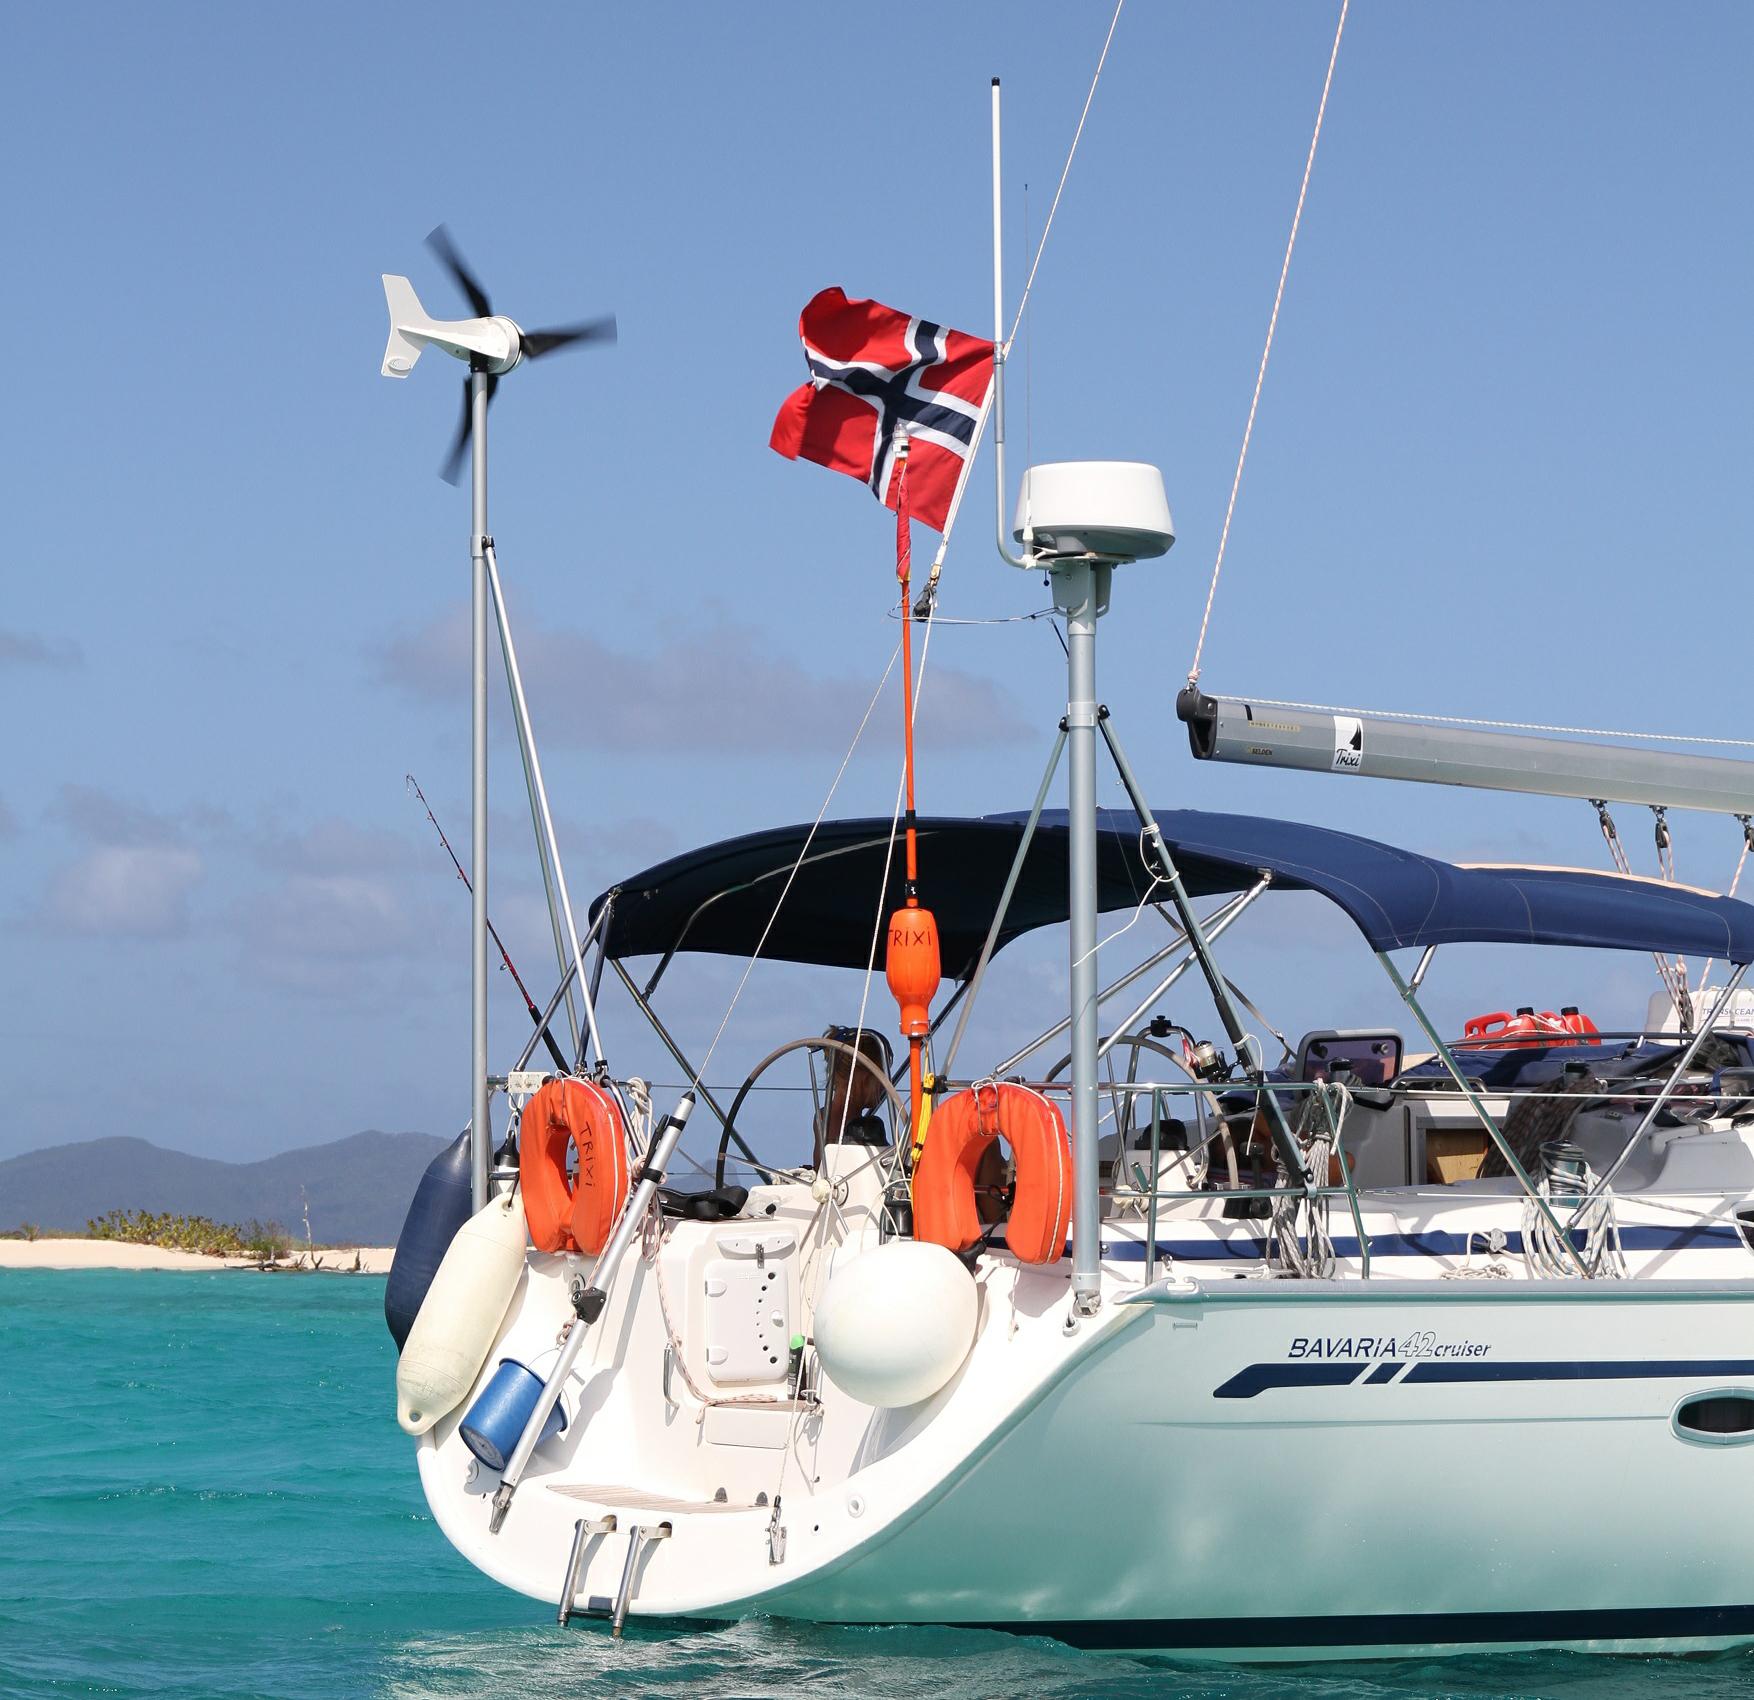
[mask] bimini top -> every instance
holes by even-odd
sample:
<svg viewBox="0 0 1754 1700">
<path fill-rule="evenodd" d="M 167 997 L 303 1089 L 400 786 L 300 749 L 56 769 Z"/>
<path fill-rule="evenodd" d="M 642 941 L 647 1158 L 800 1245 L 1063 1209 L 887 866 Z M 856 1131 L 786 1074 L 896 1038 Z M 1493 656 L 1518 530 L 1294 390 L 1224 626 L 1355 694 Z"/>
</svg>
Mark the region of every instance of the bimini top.
<svg viewBox="0 0 1754 1700">
<path fill-rule="evenodd" d="M 1346 833 L 1275 819 L 1174 809 L 1157 817 L 1188 892 L 1195 897 L 1240 892 L 1270 872 L 1274 889 L 1315 890 L 1342 908 L 1376 950 L 1467 942 L 1579 946 L 1754 961 L 1754 906 L 1692 888 L 1615 874 L 1556 868 L 1454 865 Z M 803 825 L 749 834 L 675 857 L 613 887 L 592 904 L 593 918 L 613 898 L 606 948 L 613 959 L 689 951 L 748 956 L 760 945 L 763 958 L 862 969 L 871 958 L 873 930 L 901 901 L 901 845 L 890 854 L 891 822 L 885 818 L 822 823 L 776 917 L 773 909 L 811 830 Z M 938 918 L 945 974 L 960 979 L 975 963 L 1028 817 L 1022 813 L 972 818 L 923 817 L 918 821 L 922 901 Z M 1068 836 L 1064 812 L 1043 813 L 1000 935 L 999 947 L 1037 927 L 1067 920 Z M 1133 814 L 1102 809 L 1098 814 L 1098 906 L 1105 911 L 1135 907 L 1153 885 Z M 880 904 L 877 893 L 887 857 L 890 874 Z"/>
</svg>

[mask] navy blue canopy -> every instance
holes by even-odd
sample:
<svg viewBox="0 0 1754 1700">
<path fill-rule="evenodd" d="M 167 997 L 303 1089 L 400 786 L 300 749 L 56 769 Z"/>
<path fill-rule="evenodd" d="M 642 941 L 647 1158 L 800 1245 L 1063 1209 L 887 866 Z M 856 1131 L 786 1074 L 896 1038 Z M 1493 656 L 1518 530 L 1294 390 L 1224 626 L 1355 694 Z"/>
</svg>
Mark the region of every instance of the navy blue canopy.
<svg viewBox="0 0 1754 1700">
<path fill-rule="evenodd" d="M 1270 872 L 1273 889 L 1315 890 L 1341 907 L 1375 950 L 1466 942 L 1582 946 L 1754 961 L 1754 906 L 1685 887 L 1605 873 L 1550 868 L 1457 866 L 1346 833 L 1275 819 L 1172 809 L 1157 817 L 1188 892 L 1197 897 L 1240 892 Z M 592 904 L 593 918 L 613 899 L 606 948 L 613 959 L 688 951 L 748 956 L 758 947 L 766 959 L 861 968 L 870 960 L 874 927 L 901 901 L 901 848 L 891 848 L 888 818 L 821 823 L 776 917 L 775 905 L 810 834 L 803 825 L 745 835 L 675 857 L 611 888 Z M 945 974 L 958 979 L 973 967 L 1028 817 L 1020 813 L 973 818 L 923 817 L 918 821 L 922 900 L 938 918 Z M 1067 919 L 1067 828 L 1063 811 L 1044 812 L 1000 935 L 1000 946 L 1035 928 Z M 1105 911 L 1135 907 L 1153 886 L 1133 814 L 1102 809 L 1098 822 L 1098 906 Z"/>
</svg>

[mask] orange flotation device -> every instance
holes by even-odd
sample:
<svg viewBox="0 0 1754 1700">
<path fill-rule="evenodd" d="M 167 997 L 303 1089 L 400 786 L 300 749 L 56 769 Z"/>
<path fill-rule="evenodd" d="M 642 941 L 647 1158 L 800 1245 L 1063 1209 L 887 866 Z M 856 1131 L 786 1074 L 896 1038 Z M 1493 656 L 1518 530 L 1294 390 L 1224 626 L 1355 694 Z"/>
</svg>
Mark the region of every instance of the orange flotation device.
<svg viewBox="0 0 1754 1700">
<path fill-rule="evenodd" d="M 1009 1144 L 1016 1167 L 1016 1193 L 1005 1232 L 1007 1247 L 1022 1261 L 1036 1265 L 1058 1261 L 1063 1256 L 1072 1208 L 1072 1156 L 1066 1125 L 1056 1105 L 1030 1088 L 1010 1082 L 987 1082 L 948 1097 L 933 1107 L 927 1141 L 913 1177 L 914 1236 L 961 1253 L 980 1242 L 983 1231 L 976 1204 L 975 1172 L 984 1154 L 997 1138 Z"/>
<path fill-rule="evenodd" d="M 594 1083 L 568 1078 L 548 1081 L 528 1100 L 520 1120 L 519 1151 L 520 1182 L 531 1239 L 537 1249 L 547 1252 L 582 1252 L 593 1256 L 601 1251 L 630 1194 L 627 1131 L 616 1095 Z M 568 1147 L 577 1151 L 576 1182 L 568 1179 Z"/>
</svg>

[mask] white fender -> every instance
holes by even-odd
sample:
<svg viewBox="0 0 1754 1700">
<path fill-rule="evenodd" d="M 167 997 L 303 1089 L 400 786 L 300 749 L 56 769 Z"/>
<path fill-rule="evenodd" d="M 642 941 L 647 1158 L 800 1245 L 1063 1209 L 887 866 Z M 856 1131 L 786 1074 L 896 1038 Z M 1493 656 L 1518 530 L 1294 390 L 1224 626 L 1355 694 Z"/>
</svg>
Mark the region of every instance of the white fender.
<svg viewBox="0 0 1754 1700">
<path fill-rule="evenodd" d="M 816 1308 L 811 1328 L 823 1372 L 836 1387 L 865 1405 L 896 1409 L 920 1402 L 941 1390 L 961 1367 L 974 1341 L 978 1316 L 978 1296 L 972 1275 L 945 1247 L 923 1242 L 894 1240 L 835 1265 Z"/>
<path fill-rule="evenodd" d="M 462 1226 L 445 1253 L 403 1347 L 397 1370 L 398 1423 L 410 1435 L 421 1435 L 462 1401 L 476 1380 L 507 1313 L 525 1265 L 527 1231 L 521 1193 L 514 1192 L 495 1199 Z"/>
</svg>

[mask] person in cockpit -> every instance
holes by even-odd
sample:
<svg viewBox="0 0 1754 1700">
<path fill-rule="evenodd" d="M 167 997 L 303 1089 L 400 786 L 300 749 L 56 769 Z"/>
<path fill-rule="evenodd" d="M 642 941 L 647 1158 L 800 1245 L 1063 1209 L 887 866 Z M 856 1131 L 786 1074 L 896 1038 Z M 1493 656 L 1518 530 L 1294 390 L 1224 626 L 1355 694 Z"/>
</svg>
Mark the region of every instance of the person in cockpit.
<svg viewBox="0 0 1754 1700">
<path fill-rule="evenodd" d="M 873 1147 L 888 1145 L 890 1135 L 878 1112 L 885 1099 L 883 1081 L 892 1074 L 893 1060 L 889 1040 L 877 1030 L 830 1026 L 822 1036 L 842 1047 L 828 1052 L 829 1085 L 826 1105 L 815 1114 L 813 1132 L 813 1167 L 822 1170 L 827 1146 L 838 1142 Z M 853 1050 L 870 1061 L 870 1067 L 854 1061 Z"/>
</svg>

